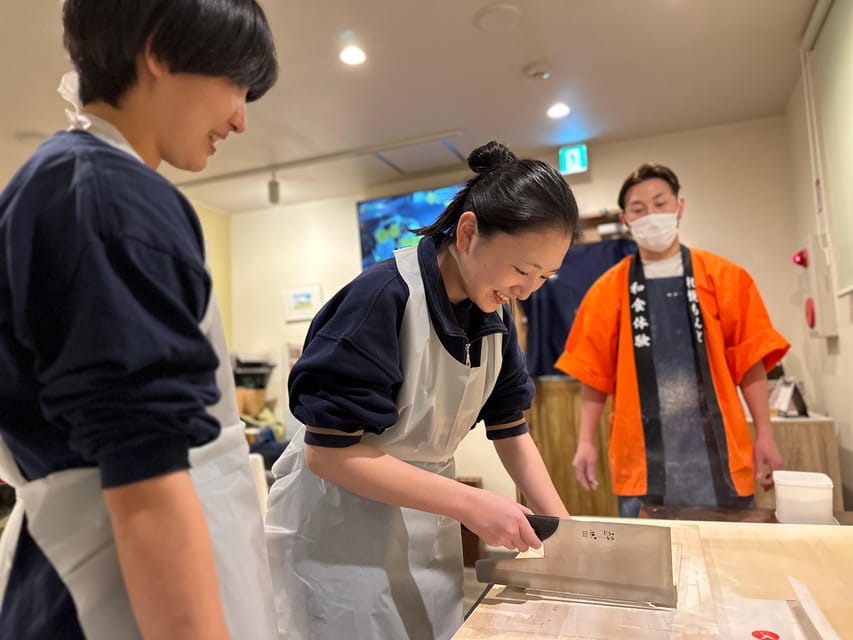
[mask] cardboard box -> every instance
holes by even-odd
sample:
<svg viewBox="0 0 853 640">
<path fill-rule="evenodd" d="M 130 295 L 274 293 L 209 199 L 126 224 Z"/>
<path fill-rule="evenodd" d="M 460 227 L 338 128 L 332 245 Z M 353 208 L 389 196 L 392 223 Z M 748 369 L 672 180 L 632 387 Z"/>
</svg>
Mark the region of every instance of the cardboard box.
<svg viewBox="0 0 853 640">
<path fill-rule="evenodd" d="M 239 413 L 253 417 L 257 416 L 263 409 L 265 405 L 266 399 L 265 389 L 258 389 L 236 386 L 237 405 Z"/>
</svg>

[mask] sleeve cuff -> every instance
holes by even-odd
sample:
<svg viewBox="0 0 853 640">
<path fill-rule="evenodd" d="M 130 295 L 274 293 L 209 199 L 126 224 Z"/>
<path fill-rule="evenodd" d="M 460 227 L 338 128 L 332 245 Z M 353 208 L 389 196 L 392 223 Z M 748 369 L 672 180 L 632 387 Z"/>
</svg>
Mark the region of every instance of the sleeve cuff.
<svg viewBox="0 0 853 640">
<path fill-rule="evenodd" d="M 568 352 L 564 352 L 553 366 L 562 372 L 579 380 L 583 383 L 605 394 L 610 395 L 614 392 L 615 381 L 611 378 L 596 374 L 585 364 Z"/>
<path fill-rule="evenodd" d="M 486 426 L 486 435 L 488 440 L 498 440 L 506 438 L 518 436 L 523 434 L 529 432 L 529 426 L 525 420 L 522 418 L 519 420 L 504 424 Z"/>
<path fill-rule="evenodd" d="M 306 444 L 323 447 L 342 448 L 350 446 L 359 443 L 364 433 L 363 429 L 353 432 L 349 432 L 332 428 L 310 426 L 306 425 L 304 440 Z"/>
<path fill-rule="evenodd" d="M 727 350 L 727 358 L 732 375 L 737 384 L 741 382 L 746 372 L 758 362 L 762 362 L 766 372 L 770 371 L 789 350 L 790 344 L 775 330 L 770 329 L 754 336 L 742 344 Z"/>
<path fill-rule="evenodd" d="M 190 468 L 189 455 L 189 442 L 185 439 L 162 439 L 147 442 L 142 446 L 112 452 L 98 460 L 101 473 L 102 487 L 105 489 L 117 487 L 168 474 L 175 471 L 184 470 Z"/>
</svg>

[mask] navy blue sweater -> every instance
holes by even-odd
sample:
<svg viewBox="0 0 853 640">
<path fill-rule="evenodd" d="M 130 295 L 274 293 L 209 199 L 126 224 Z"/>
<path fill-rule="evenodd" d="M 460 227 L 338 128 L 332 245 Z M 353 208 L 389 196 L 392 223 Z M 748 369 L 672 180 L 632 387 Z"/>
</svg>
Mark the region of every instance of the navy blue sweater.
<svg viewBox="0 0 853 640">
<path fill-rule="evenodd" d="M 291 412 L 308 427 L 319 427 L 318 431 L 306 430 L 305 442 L 312 445 L 339 447 L 352 445 L 359 441 L 361 432 L 381 433 L 399 420 L 395 397 L 403 380 L 399 334 L 409 292 L 393 258 L 370 267 L 337 293 L 320 311 L 311 323 L 301 356 L 291 372 L 288 383 Z M 528 431 L 522 412 L 529 408 L 533 395 L 533 384 L 527 372 L 508 306 L 504 306 L 502 315 L 483 312 L 469 301 L 456 305 L 450 303 L 438 269 L 435 245 L 431 239 L 423 238 L 418 245 L 418 259 L 432 324 L 444 348 L 460 362 L 466 362 L 466 344 L 470 350 L 471 366 L 479 366 L 482 338 L 497 332 L 506 334 L 502 342 L 503 363 L 495 388 L 481 410 L 478 419 L 487 423 L 487 438 L 497 439 L 519 435 Z M 328 434 L 329 428 L 354 435 Z"/>
<path fill-rule="evenodd" d="M 0 435 L 12 451 L 26 479 L 33 480 L 62 469 L 99 467 L 104 488 L 119 486 L 189 467 L 188 449 L 214 440 L 221 426 L 205 409 L 219 399 L 214 377 L 218 359 L 199 326 L 210 297 L 211 283 L 205 268 L 201 228 L 189 202 L 163 178 L 136 159 L 83 131 L 59 132 L 37 150 L 0 195 Z M 0 618 L 2 637 L 76 637 L 73 605 L 49 564 L 30 539 L 25 527 L 16 555 Z"/>
</svg>

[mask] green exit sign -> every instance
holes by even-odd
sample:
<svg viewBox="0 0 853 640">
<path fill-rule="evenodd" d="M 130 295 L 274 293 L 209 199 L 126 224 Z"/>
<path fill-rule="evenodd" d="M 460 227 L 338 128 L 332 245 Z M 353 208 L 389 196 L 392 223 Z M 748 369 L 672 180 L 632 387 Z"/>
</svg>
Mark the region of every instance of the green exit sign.
<svg viewBox="0 0 853 640">
<path fill-rule="evenodd" d="M 588 163 L 587 148 L 585 144 L 579 144 L 560 148 L 559 151 L 559 167 L 561 174 L 566 175 L 581 173 L 586 172 L 589 168 Z"/>
</svg>

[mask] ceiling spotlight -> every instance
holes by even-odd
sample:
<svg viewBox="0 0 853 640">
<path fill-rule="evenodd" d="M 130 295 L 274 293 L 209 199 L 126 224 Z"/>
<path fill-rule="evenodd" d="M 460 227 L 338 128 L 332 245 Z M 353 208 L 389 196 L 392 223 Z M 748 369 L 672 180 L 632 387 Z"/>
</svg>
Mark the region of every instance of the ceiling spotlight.
<svg viewBox="0 0 853 640">
<path fill-rule="evenodd" d="M 341 61 L 348 65 L 359 65 L 365 62 L 366 58 L 366 54 L 361 48 L 356 45 L 349 45 L 342 49 L 339 55 Z"/>
<path fill-rule="evenodd" d="M 270 204 L 278 204 L 280 199 L 280 184 L 277 179 L 275 174 L 273 171 L 271 180 L 268 183 L 268 198 Z"/>
<path fill-rule="evenodd" d="M 570 107 L 566 104 L 562 102 L 558 102 L 549 107 L 547 113 L 548 117 L 554 119 L 558 119 L 566 117 L 570 112 Z"/>
<path fill-rule="evenodd" d="M 525 75 L 533 79 L 547 80 L 551 74 L 551 68 L 549 64 L 545 62 L 535 62 L 529 64 L 524 67 L 523 71 Z"/>
</svg>

